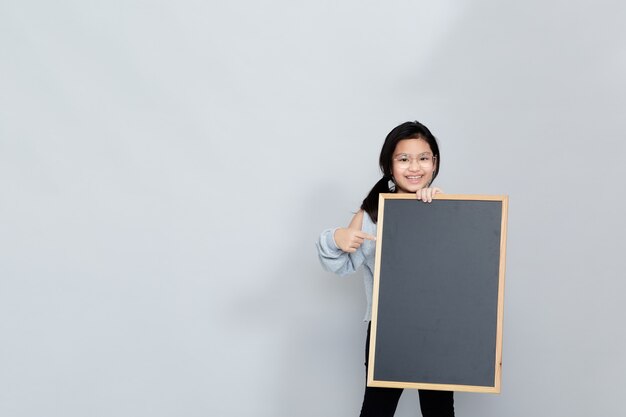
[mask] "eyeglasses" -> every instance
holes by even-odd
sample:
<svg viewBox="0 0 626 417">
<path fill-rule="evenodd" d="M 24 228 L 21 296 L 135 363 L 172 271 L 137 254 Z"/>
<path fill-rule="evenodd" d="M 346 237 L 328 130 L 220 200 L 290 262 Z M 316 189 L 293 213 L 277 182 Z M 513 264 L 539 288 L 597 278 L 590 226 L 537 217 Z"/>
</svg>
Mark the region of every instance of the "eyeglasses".
<svg viewBox="0 0 626 417">
<path fill-rule="evenodd" d="M 415 160 L 421 168 L 425 169 L 429 169 L 433 167 L 436 157 L 430 153 L 426 152 L 427 153 L 422 153 L 413 158 L 408 154 L 400 154 L 393 158 L 393 160 L 399 168 L 405 169 L 410 167 L 413 160 Z"/>
</svg>

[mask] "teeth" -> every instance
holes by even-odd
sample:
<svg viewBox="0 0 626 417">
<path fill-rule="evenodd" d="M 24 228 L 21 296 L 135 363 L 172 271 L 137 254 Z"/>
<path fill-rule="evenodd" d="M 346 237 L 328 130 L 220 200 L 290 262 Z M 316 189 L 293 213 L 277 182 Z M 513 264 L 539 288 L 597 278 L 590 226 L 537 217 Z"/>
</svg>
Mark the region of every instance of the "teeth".
<svg viewBox="0 0 626 417">
<path fill-rule="evenodd" d="M 422 177 L 420 176 L 407 176 L 408 179 L 419 179 Z"/>
</svg>

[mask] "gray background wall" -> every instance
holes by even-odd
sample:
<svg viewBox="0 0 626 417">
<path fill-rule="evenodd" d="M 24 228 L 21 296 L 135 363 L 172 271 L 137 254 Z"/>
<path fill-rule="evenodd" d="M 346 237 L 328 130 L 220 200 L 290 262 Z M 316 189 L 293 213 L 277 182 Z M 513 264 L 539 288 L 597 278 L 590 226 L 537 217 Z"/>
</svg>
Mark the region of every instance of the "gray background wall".
<svg viewBox="0 0 626 417">
<path fill-rule="evenodd" d="M 510 200 L 502 394 L 457 394 L 458 416 L 578 416 L 619 414 L 626 370 L 623 294 L 624 175 L 626 90 L 626 5 L 618 1 L 388 1 L 147 2 L 143 1 L 4 1 L 0 7 L 0 416 L 358 416 L 363 386 L 364 300 L 361 277 L 337 278 L 320 269 L 313 244 L 322 228 L 345 224 L 377 177 L 377 156 L 385 134 L 400 121 L 419 119 L 439 137 L 443 156 L 439 186 L 452 193 L 509 194 Z M 417 396 L 405 392 L 396 416 L 415 415 Z"/>
</svg>

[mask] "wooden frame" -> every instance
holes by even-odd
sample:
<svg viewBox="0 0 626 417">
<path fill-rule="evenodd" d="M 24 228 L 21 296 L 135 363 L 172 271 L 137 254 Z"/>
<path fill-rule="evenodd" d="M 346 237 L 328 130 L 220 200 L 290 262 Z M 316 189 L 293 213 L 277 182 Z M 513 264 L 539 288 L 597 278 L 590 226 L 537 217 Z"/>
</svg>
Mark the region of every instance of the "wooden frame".
<svg viewBox="0 0 626 417">
<path fill-rule="evenodd" d="M 379 295 L 381 280 L 381 260 L 384 231 L 385 201 L 398 199 L 413 200 L 417 199 L 415 194 L 380 194 L 378 216 L 376 250 L 371 328 L 367 385 L 373 387 L 382 387 L 401 388 L 492 393 L 499 393 L 501 386 L 502 356 L 502 331 L 505 275 L 506 241 L 506 232 L 508 216 L 508 196 L 503 196 L 448 194 L 439 194 L 434 196 L 433 200 L 461 200 L 501 202 L 501 215 L 497 295 L 496 332 L 494 366 L 493 384 L 481 385 L 471 385 L 452 383 L 430 383 L 426 382 L 383 380 L 375 379 L 377 335 L 379 310 Z"/>
</svg>

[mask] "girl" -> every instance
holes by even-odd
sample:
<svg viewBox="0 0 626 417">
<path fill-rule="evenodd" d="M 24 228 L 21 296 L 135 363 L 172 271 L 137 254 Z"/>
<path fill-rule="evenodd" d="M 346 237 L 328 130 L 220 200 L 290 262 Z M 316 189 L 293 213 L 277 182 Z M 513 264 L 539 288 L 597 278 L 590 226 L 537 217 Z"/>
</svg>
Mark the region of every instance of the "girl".
<svg viewBox="0 0 626 417">
<path fill-rule="evenodd" d="M 367 310 L 363 321 L 370 322 L 371 314 L 375 249 L 375 240 L 379 193 L 415 193 L 418 199 L 427 203 L 432 202 L 433 195 L 443 192 L 438 188 L 430 186 L 440 170 L 440 155 L 436 139 L 426 126 L 416 121 L 403 123 L 395 128 L 387 135 L 380 154 L 379 163 L 383 176 L 372 188 L 347 228 L 328 229 L 322 232 L 317 243 L 318 254 L 323 267 L 342 276 L 356 271 L 361 265 L 365 266 L 364 280 L 367 303 Z M 374 416 L 379 417 L 393 416 L 403 389 L 366 387 L 360 417 Z M 453 393 L 446 391 L 419 390 L 420 407 L 423 417 L 454 417 Z M 367 372 L 371 323 L 368 323 L 365 353 L 365 364 Z"/>
</svg>

